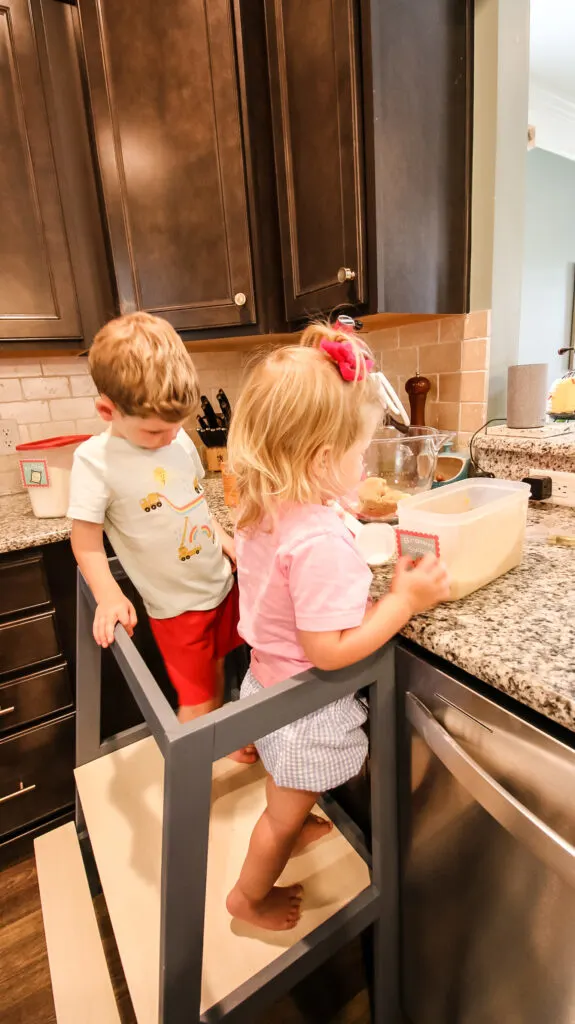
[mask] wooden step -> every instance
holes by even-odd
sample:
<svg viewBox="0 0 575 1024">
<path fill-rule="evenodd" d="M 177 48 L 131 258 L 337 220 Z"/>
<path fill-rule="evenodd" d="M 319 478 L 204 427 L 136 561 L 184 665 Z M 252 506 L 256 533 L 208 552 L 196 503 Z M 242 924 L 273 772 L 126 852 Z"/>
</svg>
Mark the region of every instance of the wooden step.
<svg viewBox="0 0 575 1024">
<path fill-rule="evenodd" d="M 202 996 L 202 1014 L 331 916 L 370 884 L 369 872 L 364 862 L 336 828 L 329 836 L 290 861 L 280 881 L 282 885 L 305 881 L 305 903 L 301 923 L 292 932 L 268 933 L 231 922 L 224 900 L 239 874 L 253 826 L 265 806 L 265 773 L 261 765 L 243 766 L 225 758 L 214 765 L 208 865 Z M 157 1024 L 159 997 L 160 876 L 163 785 L 163 758 L 151 736 L 75 770 L 77 785 L 105 897 L 138 1023 Z"/>
<path fill-rule="evenodd" d="M 44 925 L 57 1023 L 62 1024 L 119 1024 L 120 1018 L 115 999 L 74 824 L 70 822 L 37 838 L 34 843 Z"/>
</svg>

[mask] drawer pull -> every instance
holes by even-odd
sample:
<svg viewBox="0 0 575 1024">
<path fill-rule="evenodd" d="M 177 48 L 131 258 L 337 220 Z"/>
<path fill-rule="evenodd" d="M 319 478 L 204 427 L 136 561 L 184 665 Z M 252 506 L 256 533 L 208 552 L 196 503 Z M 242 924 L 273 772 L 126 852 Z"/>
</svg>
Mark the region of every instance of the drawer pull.
<svg viewBox="0 0 575 1024">
<path fill-rule="evenodd" d="M 0 804 L 10 801 L 10 800 L 35 790 L 36 786 L 35 783 L 25 787 L 23 783 L 24 782 L 20 782 L 19 789 L 7 795 L 0 798 Z"/>
<path fill-rule="evenodd" d="M 0 717 L 6 715 L 15 711 L 15 707 L 13 706 L 9 706 L 11 707 L 1 708 L 0 706 Z"/>
</svg>

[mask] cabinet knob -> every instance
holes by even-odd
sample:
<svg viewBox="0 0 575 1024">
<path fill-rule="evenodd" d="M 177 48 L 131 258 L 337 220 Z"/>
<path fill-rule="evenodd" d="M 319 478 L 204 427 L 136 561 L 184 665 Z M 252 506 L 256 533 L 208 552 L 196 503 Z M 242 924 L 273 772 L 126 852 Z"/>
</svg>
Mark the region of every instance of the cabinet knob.
<svg viewBox="0 0 575 1024">
<path fill-rule="evenodd" d="M 340 267 L 337 274 L 337 279 L 340 284 L 342 284 L 348 281 L 354 280 L 357 277 L 355 271 L 350 268 L 344 267 Z"/>
<path fill-rule="evenodd" d="M 246 304 L 247 300 L 245 293 L 239 292 L 234 295 L 234 302 L 238 307 L 242 307 Z"/>
</svg>

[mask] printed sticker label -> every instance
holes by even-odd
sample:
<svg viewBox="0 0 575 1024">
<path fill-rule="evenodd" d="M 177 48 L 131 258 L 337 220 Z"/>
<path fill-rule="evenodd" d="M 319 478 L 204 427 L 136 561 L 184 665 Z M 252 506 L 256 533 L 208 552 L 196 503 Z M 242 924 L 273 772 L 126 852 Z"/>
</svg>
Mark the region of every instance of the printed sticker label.
<svg viewBox="0 0 575 1024">
<path fill-rule="evenodd" d="M 47 464 L 46 460 L 19 460 L 22 481 L 25 487 L 48 487 L 50 484 Z"/>
<path fill-rule="evenodd" d="M 440 547 L 439 538 L 435 535 L 431 535 L 398 529 L 396 530 L 398 553 L 400 557 L 408 556 L 415 561 L 419 560 L 429 553 L 434 554 L 438 559 L 440 556 Z"/>
</svg>

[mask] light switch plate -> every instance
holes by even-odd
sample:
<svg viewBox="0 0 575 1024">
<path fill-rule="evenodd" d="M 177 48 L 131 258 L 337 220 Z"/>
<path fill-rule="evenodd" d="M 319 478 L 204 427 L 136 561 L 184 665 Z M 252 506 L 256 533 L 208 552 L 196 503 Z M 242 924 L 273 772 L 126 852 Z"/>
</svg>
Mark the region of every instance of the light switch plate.
<svg viewBox="0 0 575 1024">
<path fill-rule="evenodd" d="M 19 433 L 17 421 L 13 420 L 0 420 L 0 455 L 10 455 L 15 453 L 16 446 L 19 442 Z"/>
</svg>

